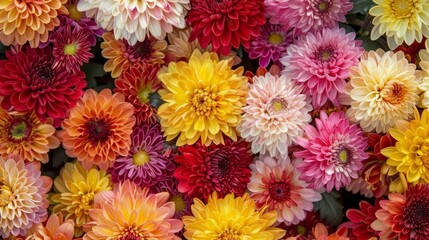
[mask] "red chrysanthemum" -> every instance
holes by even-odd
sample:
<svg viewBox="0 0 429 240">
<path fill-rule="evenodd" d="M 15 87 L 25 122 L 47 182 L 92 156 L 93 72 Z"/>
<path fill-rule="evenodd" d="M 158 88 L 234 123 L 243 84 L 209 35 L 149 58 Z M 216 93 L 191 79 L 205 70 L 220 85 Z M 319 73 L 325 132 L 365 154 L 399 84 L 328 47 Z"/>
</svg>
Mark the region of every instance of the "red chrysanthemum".
<svg viewBox="0 0 429 240">
<path fill-rule="evenodd" d="M 126 101 L 132 103 L 135 108 L 135 114 L 137 121 L 137 125 L 144 122 L 153 123 L 156 121 L 156 110 L 151 104 L 149 99 L 149 95 L 157 91 L 161 88 L 161 83 L 157 77 L 157 73 L 159 69 L 159 65 L 153 65 L 151 64 L 147 65 L 145 64 L 141 66 L 134 66 L 123 70 L 122 74 L 120 76 L 115 82 L 116 89 L 113 91 L 123 93 L 126 97 Z"/>
<path fill-rule="evenodd" d="M 382 207 L 379 204 L 380 199 L 376 199 L 374 206 L 369 203 L 365 201 L 361 201 L 359 204 L 360 210 L 356 209 L 349 209 L 346 213 L 347 218 L 351 221 L 342 224 L 340 227 L 346 227 L 352 229 L 351 233 L 349 236 L 351 240 L 359 240 L 378 239 L 378 232 L 371 228 L 372 222 L 376 220 L 375 212 Z"/>
<path fill-rule="evenodd" d="M 235 142 L 228 138 L 225 138 L 225 145 L 220 144 L 218 145 L 213 144 L 205 146 L 199 142 L 191 146 L 189 145 L 179 148 L 181 155 L 175 157 L 175 161 L 179 164 L 178 168 L 175 170 L 174 175 L 179 181 L 178 190 L 190 197 L 195 197 L 206 200 L 215 191 L 219 192 L 219 197 L 223 197 L 230 193 L 234 193 L 237 196 L 241 196 L 247 188 L 247 184 L 250 180 L 251 172 L 249 165 L 254 161 L 248 143 L 244 141 Z"/>
<path fill-rule="evenodd" d="M 0 95 L 4 97 L 1 106 L 5 109 L 12 109 L 22 112 L 27 112 L 34 111 L 38 118 L 43 122 L 49 117 L 55 120 L 54 125 L 58 126 L 61 119 L 67 116 L 69 110 L 73 107 L 83 94 L 83 88 L 86 87 L 85 74 L 79 70 L 75 73 L 71 73 L 62 68 L 57 68 L 53 67 L 54 58 L 50 46 L 42 49 L 27 47 L 24 51 L 14 54 L 11 52 L 6 52 L 7 60 L 0 61 Z"/>
<path fill-rule="evenodd" d="M 401 45 L 397 47 L 394 51 L 395 52 L 401 51 L 404 52 L 405 56 L 405 58 L 411 63 L 413 63 L 419 66 L 420 60 L 419 54 L 420 50 L 425 49 L 425 45 L 426 39 L 424 36 L 423 39 L 420 43 L 416 41 L 410 45 L 407 45 L 405 42 Z"/>
<path fill-rule="evenodd" d="M 187 22 L 192 28 L 192 30 L 189 41 L 197 39 L 202 47 L 205 48 L 211 44 L 214 51 L 223 55 L 228 55 L 232 47 L 237 48 L 242 44 L 247 48 L 250 46 L 250 41 L 256 38 L 260 33 L 260 27 L 265 24 L 266 20 L 264 14 L 264 0 L 225 0 L 221 1 L 205 0 L 193 0 L 191 3 L 191 9 L 187 16 Z"/>
</svg>

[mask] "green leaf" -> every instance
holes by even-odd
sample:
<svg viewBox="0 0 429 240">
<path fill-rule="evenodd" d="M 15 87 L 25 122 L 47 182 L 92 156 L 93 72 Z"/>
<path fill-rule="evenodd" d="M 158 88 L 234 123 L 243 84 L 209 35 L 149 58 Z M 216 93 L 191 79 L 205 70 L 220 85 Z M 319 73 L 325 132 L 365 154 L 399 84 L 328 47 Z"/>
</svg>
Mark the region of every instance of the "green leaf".
<svg viewBox="0 0 429 240">
<path fill-rule="evenodd" d="M 89 88 L 96 88 L 97 84 L 96 77 L 101 77 L 105 75 L 106 73 L 103 68 L 103 65 L 101 64 L 91 62 L 83 65 L 81 69 L 86 74 L 87 86 Z"/>
<path fill-rule="evenodd" d="M 344 208 L 340 200 L 341 195 L 340 194 L 340 193 L 336 191 L 331 191 L 333 192 L 326 192 L 322 194 L 322 200 L 318 202 L 314 203 L 314 209 L 315 211 L 319 211 L 320 213 L 321 218 L 331 225 L 335 226 L 339 225 L 342 221 L 344 215 L 343 208 Z"/>
<path fill-rule="evenodd" d="M 358 40 L 362 40 L 362 47 L 367 51 L 380 49 L 379 48 L 386 50 L 388 50 L 387 44 L 385 43 L 384 39 L 380 38 L 374 41 L 372 41 L 369 37 L 363 36 L 359 36 L 355 38 Z"/>
<path fill-rule="evenodd" d="M 347 14 L 352 14 L 359 13 L 364 14 L 368 12 L 371 7 L 375 5 L 375 3 L 371 0 L 354 0 L 353 3 L 353 9 Z"/>
<path fill-rule="evenodd" d="M 58 168 L 59 167 L 68 160 L 68 156 L 66 155 L 65 150 L 61 145 L 59 148 L 52 150 L 52 157 L 51 159 L 52 165 L 54 168 Z"/>
</svg>

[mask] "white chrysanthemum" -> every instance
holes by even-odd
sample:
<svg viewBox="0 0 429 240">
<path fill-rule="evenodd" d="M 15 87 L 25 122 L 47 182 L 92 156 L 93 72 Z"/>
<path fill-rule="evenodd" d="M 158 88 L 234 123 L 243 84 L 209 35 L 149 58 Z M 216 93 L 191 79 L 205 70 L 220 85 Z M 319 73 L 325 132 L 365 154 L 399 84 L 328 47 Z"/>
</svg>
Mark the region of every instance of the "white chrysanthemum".
<svg viewBox="0 0 429 240">
<path fill-rule="evenodd" d="M 358 66 L 350 68 L 350 80 L 347 84 L 346 88 L 346 92 L 350 99 L 344 103 L 351 106 L 347 111 L 347 116 L 351 121 L 359 123 L 365 132 L 370 132 L 374 130 L 378 133 L 385 133 L 390 127 L 394 126 L 396 121 L 407 119 L 413 115 L 413 109 L 418 101 L 418 83 L 421 78 L 420 71 L 416 71 L 416 65 L 409 63 L 401 51 L 395 53 L 391 51 L 385 52 L 380 49 L 376 51 L 365 52 Z"/>
<path fill-rule="evenodd" d="M 245 140 L 252 143 L 252 149 L 253 153 L 268 154 L 273 157 L 283 157 L 288 154 L 287 148 L 297 137 L 302 136 L 304 127 L 311 121 L 311 117 L 308 112 L 312 110 L 309 99 L 305 95 L 301 93 L 302 87 L 297 85 L 285 76 L 273 76 L 269 73 L 264 76 L 254 77 L 253 79 L 254 83 L 250 87 L 246 101 L 247 105 L 243 108 L 244 114 L 243 119 L 237 127 L 237 129 Z"/>
<path fill-rule="evenodd" d="M 148 0 L 144 1 L 134 0 L 80 0 L 78 7 L 78 11 L 85 11 L 88 17 L 93 17 L 100 26 L 108 31 L 113 30 L 116 39 L 126 39 L 131 46 L 139 42 L 143 42 L 148 35 L 160 40 L 165 38 L 167 33 L 173 32 L 173 27 L 182 28 L 186 27 L 185 16 L 190 7 L 190 0 Z"/>
<path fill-rule="evenodd" d="M 419 84 L 419 89 L 421 93 L 419 101 L 419 106 L 423 108 L 428 108 L 429 106 L 429 38 L 425 43 L 425 49 L 422 49 L 419 53 L 420 62 L 419 64 L 421 68 L 423 71 L 423 75 L 422 80 Z"/>
</svg>

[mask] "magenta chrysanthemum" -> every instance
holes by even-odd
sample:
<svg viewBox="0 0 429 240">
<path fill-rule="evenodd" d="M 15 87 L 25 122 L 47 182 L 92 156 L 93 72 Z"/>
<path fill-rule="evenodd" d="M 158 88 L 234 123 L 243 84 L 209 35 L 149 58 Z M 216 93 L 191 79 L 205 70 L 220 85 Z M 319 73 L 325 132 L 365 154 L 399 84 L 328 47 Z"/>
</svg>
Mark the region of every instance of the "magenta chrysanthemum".
<svg viewBox="0 0 429 240">
<path fill-rule="evenodd" d="M 256 39 L 251 42 L 249 47 L 247 50 L 249 53 L 249 58 L 254 59 L 259 59 L 259 64 L 263 67 L 267 67 L 271 61 L 276 62 L 286 51 L 287 46 L 293 42 L 293 35 L 289 32 L 283 31 L 281 25 L 275 25 L 270 23 L 266 23 L 261 29 L 261 33 Z"/>
<path fill-rule="evenodd" d="M 363 166 L 362 161 L 369 157 L 365 152 L 368 144 L 363 132 L 357 125 L 351 124 L 343 112 L 332 112 L 329 117 L 323 110 L 320 115 L 320 119 L 315 119 L 317 129 L 310 125 L 306 127 L 305 131 L 307 136 L 306 138 L 298 138 L 297 143 L 306 149 L 294 153 L 295 157 L 300 158 L 304 158 L 297 165 L 298 170 L 302 172 L 301 179 L 309 183 L 311 187 L 320 188 L 326 185 L 327 191 L 330 192 L 334 187 L 338 190 L 351 182 L 351 180 L 359 177 L 358 172 Z"/>
<path fill-rule="evenodd" d="M 322 106 L 329 100 L 335 104 L 338 104 L 338 94 L 345 92 L 346 80 L 349 76 L 349 68 L 358 64 L 360 55 L 364 52 L 360 46 L 362 42 L 354 40 L 356 33 L 350 33 L 346 34 L 344 29 L 334 28 L 336 29 L 325 29 L 316 33 L 309 33 L 300 39 L 294 44 L 289 46 L 287 50 L 287 54 L 280 60 L 285 67 L 282 73 L 303 84 L 305 94 L 313 98 L 313 107 L 318 108 Z"/>
<path fill-rule="evenodd" d="M 162 154 L 163 150 L 163 142 L 161 130 L 159 124 L 150 125 L 148 124 L 142 124 L 141 126 L 135 127 L 131 136 L 132 142 L 130 150 L 127 156 L 117 158 L 110 172 L 112 176 L 112 181 L 115 183 L 122 182 L 128 179 L 141 186 L 148 187 L 156 183 L 165 175 L 170 171 L 170 172 L 174 171 L 174 166 L 173 159 Z"/>
</svg>

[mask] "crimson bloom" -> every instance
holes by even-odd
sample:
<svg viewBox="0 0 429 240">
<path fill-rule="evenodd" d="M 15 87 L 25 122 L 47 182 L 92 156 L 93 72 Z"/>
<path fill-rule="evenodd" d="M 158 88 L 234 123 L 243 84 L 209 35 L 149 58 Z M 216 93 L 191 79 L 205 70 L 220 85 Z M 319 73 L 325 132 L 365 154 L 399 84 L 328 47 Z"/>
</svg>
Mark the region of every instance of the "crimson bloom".
<svg viewBox="0 0 429 240">
<path fill-rule="evenodd" d="M 373 238 L 377 239 L 378 235 L 378 232 L 371 228 L 371 223 L 377 219 L 375 212 L 381 208 L 380 203 L 380 199 L 376 199 L 374 206 L 366 201 L 361 201 L 359 204 L 360 210 L 356 209 L 351 209 L 347 210 L 346 215 L 350 221 L 342 224 L 340 227 L 346 227 L 352 229 L 351 233 L 349 236 L 351 240 L 367 240 Z"/>
</svg>

